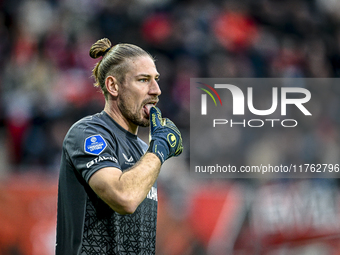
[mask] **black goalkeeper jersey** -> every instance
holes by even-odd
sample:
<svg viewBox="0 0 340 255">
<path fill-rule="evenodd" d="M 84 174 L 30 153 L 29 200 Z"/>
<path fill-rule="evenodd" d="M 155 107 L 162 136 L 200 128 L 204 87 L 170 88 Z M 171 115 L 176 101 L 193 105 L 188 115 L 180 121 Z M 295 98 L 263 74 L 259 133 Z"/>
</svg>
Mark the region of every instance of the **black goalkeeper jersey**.
<svg viewBox="0 0 340 255">
<path fill-rule="evenodd" d="M 72 126 L 64 139 L 59 179 L 58 198 L 57 232 L 56 255 L 70 255 L 75 254 L 80 255 L 125 254 L 155 254 L 156 225 L 157 213 L 157 187 L 155 182 L 147 197 L 139 206 L 133 214 L 127 215 L 120 215 L 114 211 L 95 194 L 88 184 L 90 177 L 97 171 L 105 167 L 115 167 L 124 171 L 135 164 L 147 150 L 148 146 L 140 138 L 128 132 L 116 123 L 106 112 L 102 112 L 82 119 Z"/>
</svg>

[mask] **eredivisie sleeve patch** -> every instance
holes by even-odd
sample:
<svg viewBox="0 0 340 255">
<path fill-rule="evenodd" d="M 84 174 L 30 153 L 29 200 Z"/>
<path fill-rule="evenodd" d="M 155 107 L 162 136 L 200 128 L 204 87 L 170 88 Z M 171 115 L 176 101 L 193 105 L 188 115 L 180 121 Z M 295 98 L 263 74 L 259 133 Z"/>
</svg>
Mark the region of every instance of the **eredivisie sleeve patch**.
<svg viewBox="0 0 340 255">
<path fill-rule="evenodd" d="M 98 155 L 106 148 L 107 144 L 105 140 L 101 135 L 97 134 L 98 135 L 93 135 L 85 139 L 84 146 L 84 151 L 87 153 L 94 155 Z"/>
</svg>

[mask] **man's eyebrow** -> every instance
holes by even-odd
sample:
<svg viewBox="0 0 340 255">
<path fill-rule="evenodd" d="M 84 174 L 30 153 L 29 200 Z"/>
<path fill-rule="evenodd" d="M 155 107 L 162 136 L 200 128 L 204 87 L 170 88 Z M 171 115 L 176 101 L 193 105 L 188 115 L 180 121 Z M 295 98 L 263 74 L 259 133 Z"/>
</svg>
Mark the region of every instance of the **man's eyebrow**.
<svg viewBox="0 0 340 255">
<path fill-rule="evenodd" d="M 140 77 L 141 76 L 145 77 L 150 78 L 153 76 L 149 74 L 139 74 L 137 75 L 136 76 L 136 77 Z M 161 75 L 158 73 L 157 72 L 156 77 L 159 77 Z"/>
</svg>

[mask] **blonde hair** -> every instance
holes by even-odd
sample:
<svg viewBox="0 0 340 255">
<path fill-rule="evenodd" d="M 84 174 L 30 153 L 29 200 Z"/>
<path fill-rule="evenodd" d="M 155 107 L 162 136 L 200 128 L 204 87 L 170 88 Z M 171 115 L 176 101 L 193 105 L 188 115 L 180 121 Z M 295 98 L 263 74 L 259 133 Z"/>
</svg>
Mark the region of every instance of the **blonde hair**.
<svg viewBox="0 0 340 255">
<path fill-rule="evenodd" d="M 103 58 L 97 63 L 92 71 L 95 82 L 93 86 L 100 87 L 106 99 L 107 99 L 108 93 L 105 84 L 105 80 L 108 75 L 112 75 L 117 79 L 119 83 L 123 83 L 125 80 L 125 76 L 128 70 L 128 64 L 127 60 L 141 56 L 149 56 L 154 62 L 154 58 L 148 53 L 141 48 L 135 45 L 131 44 L 124 43 L 116 44 L 113 48 L 109 39 L 103 38 L 94 43 L 91 48 L 89 53 L 91 57 L 95 59 L 101 57 Z"/>
</svg>

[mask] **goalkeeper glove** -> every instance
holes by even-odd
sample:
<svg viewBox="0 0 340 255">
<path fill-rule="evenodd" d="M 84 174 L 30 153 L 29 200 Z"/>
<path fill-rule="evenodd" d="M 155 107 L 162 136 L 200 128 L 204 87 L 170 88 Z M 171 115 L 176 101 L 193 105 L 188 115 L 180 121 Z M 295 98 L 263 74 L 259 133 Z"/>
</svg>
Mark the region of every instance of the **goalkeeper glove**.
<svg viewBox="0 0 340 255">
<path fill-rule="evenodd" d="M 151 152 L 157 155 L 161 161 L 163 165 L 164 161 L 171 157 L 180 155 L 183 149 L 181 133 L 172 121 L 166 118 L 162 118 L 161 111 L 156 107 L 152 107 L 150 110 L 150 144 L 147 152 Z"/>
</svg>

